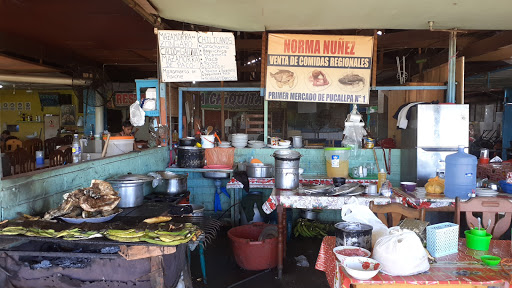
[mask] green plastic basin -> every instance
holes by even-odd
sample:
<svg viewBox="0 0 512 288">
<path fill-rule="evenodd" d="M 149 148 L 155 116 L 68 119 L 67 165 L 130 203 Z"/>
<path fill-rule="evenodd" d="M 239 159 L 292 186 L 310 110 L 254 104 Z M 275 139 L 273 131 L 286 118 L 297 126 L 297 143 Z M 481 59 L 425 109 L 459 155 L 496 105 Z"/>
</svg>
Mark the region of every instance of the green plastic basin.
<svg viewBox="0 0 512 288">
<path fill-rule="evenodd" d="M 482 258 L 481 259 L 486 265 L 491 266 L 495 266 L 499 264 L 501 260 L 501 258 L 496 256 L 490 255 L 484 255 L 480 257 Z"/>
<path fill-rule="evenodd" d="M 473 235 L 470 230 L 466 230 L 465 232 L 466 240 L 466 246 L 471 249 L 483 251 L 485 251 L 489 250 L 490 241 L 492 237 L 492 235 L 488 233 L 487 232 L 485 236 L 481 236 Z"/>
</svg>

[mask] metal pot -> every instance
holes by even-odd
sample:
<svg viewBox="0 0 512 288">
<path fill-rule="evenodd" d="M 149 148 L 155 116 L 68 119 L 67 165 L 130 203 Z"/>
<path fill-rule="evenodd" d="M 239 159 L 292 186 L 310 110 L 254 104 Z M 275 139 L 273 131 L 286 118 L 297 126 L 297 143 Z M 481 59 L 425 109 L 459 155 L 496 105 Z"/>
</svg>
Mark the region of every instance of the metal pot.
<svg viewBox="0 0 512 288">
<path fill-rule="evenodd" d="M 188 191 L 187 190 L 187 179 L 188 175 L 184 174 L 176 174 L 171 172 L 165 171 L 159 171 L 155 173 L 158 173 L 162 178 L 158 185 L 154 188 L 154 192 L 157 193 L 173 195 Z"/>
<path fill-rule="evenodd" d="M 289 150 L 285 149 L 287 150 L 281 150 L 275 151 L 272 155 L 275 159 L 275 168 L 299 168 L 301 154 L 297 151 Z"/>
<path fill-rule="evenodd" d="M 185 147 L 178 147 L 178 166 L 182 168 L 202 168 L 205 163 L 205 149 L 196 147 L 183 146 Z"/>
<path fill-rule="evenodd" d="M 373 227 L 370 225 L 361 223 L 353 222 L 340 222 L 335 224 L 336 232 L 336 246 L 354 246 L 363 248 L 371 251 L 372 247 L 372 231 Z"/>
<path fill-rule="evenodd" d="M 275 188 L 280 189 L 286 189 L 290 190 L 297 189 L 299 186 L 299 168 L 275 168 Z"/>
<path fill-rule="evenodd" d="M 186 137 L 188 138 L 183 138 L 179 139 L 179 146 L 195 146 L 197 141 L 192 137 Z"/>
<path fill-rule="evenodd" d="M 248 177 L 255 178 L 269 178 L 273 177 L 273 165 L 269 164 L 255 163 L 248 163 L 246 166 L 246 170 Z"/>
<path fill-rule="evenodd" d="M 128 175 L 119 176 L 119 177 L 107 180 L 112 186 L 114 190 L 118 192 L 121 199 L 117 206 L 121 208 L 127 208 L 139 206 L 143 204 L 144 196 L 144 187 L 146 183 L 151 181 L 154 179 L 145 175 L 128 174 Z"/>
</svg>

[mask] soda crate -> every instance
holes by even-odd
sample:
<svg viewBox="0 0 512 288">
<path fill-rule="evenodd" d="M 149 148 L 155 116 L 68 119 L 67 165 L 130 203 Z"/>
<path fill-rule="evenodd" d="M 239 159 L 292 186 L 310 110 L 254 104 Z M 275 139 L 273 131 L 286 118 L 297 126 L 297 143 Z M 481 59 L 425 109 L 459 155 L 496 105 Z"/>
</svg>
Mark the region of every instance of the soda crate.
<svg viewBox="0 0 512 288">
<path fill-rule="evenodd" d="M 427 249 L 433 257 L 440 257 L 458 252 L 459 225 L 453 223 L 447 222 L 437 224 L 428 226 L 427 227 Z"/>
</svg>

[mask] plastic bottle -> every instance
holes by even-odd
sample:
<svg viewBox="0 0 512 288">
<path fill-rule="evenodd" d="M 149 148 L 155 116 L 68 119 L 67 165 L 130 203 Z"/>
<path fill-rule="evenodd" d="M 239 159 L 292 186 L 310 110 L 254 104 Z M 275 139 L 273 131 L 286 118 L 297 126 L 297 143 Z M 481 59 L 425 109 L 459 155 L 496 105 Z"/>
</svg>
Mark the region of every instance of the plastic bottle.
<svg viewBox="0 0 512 288">
<path fill-rule="evenodd" d="M 178 140 L 179 136 L 179 135 L 177 131 L 175 129 L 172 135 L 172 141 L 173 143 L 177 143 L 179 139 Z"/>
<path fill-rule="evenodd" d="M 379 194 L 381 189 L 381 188 L 383 184 L 386 180 L 387 175 L 383 168 L 381 169 L 378 174 L 378 179 L 377 190 Z"/>
<path fill-rule="evenodd" d="M 476 188 L 476 180 L 477 158 L 473 155 L 468 154 L 464 152 L 464 146 L 458 146 L 458 152 L 453 154 L 447 155 L 445 161 L 446 165 L 445 172 L 445 188 L 444 193 L 446 197 L 451 198 L 459 197 L 461 199 L 469 199 L 472 193 Z"/>
<path fill-rule="evenodd" d="M 74 134 L 74 138 L 72 143 L 72 147 L 73 163 L 79 163 L 81 159 L 81 148 L 80 143 L 78 138 L 78 134 Z"/>
</svg>

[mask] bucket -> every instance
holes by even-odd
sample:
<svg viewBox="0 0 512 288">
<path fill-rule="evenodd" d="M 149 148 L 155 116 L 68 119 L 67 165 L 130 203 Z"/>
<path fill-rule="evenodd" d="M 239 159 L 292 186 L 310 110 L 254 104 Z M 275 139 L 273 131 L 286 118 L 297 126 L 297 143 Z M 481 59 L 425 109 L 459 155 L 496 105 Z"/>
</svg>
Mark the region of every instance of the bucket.
<svg viewBox="0 0 512 288">
<path fill-rule="evenodd" d="M 330 178 L 337 177 L 348 178 L 349 174 L 349 161 L 348 161 L 350 154 L 350 147 L 341 147 L 343 148 L 335 147 L 324 148 L 325 159 L 326 157 L 326 163 L 327 177 Z"/>
<path fill-rule="evenodd" d="M 213 135 L 201 135 L 201 142 L 202 148 L 214 148 L 215 136 Z"/>
<path fill-rule="evenodd" d="M 238 265 L 244 269 L 249 270 L 262 270 L 272 268 L 277 266 L 277 254 L 278 238 L 276 237 L 259 241 L 258 240 L 261 234 L 266 227 L 272 226 L 276 226 L 260 222 L 231 228 L 228 232 L 228 236 L 231 242 L 235 259 Z"/>
<path fill-rule="evenodd" d="M 458 146 L 458 152 L 453 154 L 447 155 L 445 161 L 445 186 L 444 193 L 447 198 L 454 198 L 458 197 L 461 199 L 469 199 L 472 193 L 472 191 L 476 189 L 476 180 L 477 158 L 473 155 L 468 154 L 464 152 L 464 146 Z"/>
<path fill-rule="evenodd" d="M 124 154 L 133 151 L 134 140 L 134 136 L 111 136 L 108 144 L 106 154 L 105 156 L 111 156 L 115 155 Z"/>
</svg>

